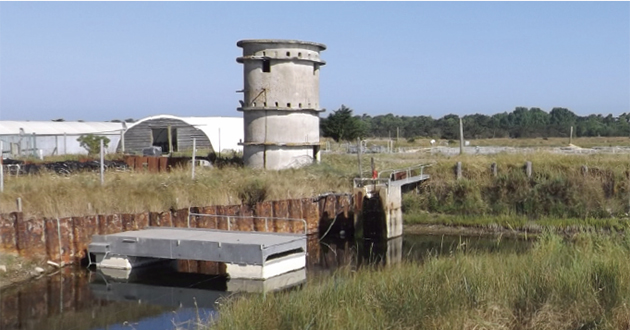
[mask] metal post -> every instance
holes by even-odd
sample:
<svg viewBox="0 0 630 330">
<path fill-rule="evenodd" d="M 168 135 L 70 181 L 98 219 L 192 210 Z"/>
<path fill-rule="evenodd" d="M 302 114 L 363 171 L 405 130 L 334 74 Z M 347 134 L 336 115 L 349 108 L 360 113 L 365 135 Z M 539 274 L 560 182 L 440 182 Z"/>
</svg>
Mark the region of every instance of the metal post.
<svg viewBox="0 0 630 330">
<path fill-rule="evenodd" d="M 167 128 L 168 140 L 168 146 L 169 150 L 168 151 L 169 155 L 171 155 L 173 147 L 172 142 L 172 136 L 171 127 L 169 124 Z"/>
<path fill-rule="evenodd" d="M 194 181 L 195 177 L 195 170 L 196 148 L 196 138 L 193 138 L 193 143 L 192 160 L 192 178 Z"/>
<path fill-rule="evenodd" d="M 570 144 L 572 144 L 573 128 L 573 126 L 571 126 L 570 129 Z"/>
<path fill-rule="evenodd" d="M 104 184 L 104 148 L 103 139 L 100 139 L 100 176 L 101 186 L 105 185 Z"/>
<path fill-rule="evenodd" d="M 121 130 L 121 151 L 123 155 L 125 152 L 125 143 L 124 130 Z"/>
<path fill-rule="evenodd" d="M 463 127 L 462 119 L 460 116 L 459 121 L 459 126 L 460 144 L 460 154 L 461 156 L 464 152 L 464 144 Z"/>
<path fill-rule="evenodd" d="M 361 179 L 362 177 L 362 171 L 361 156 L 362 150 L 361 142 L 360 138 L 357 138 L 357 145 L 358 149 L 357 150 L 358 158 L 359 176 Z"/>
<path fill-rule="evenodd" d="M 32 142 L 33 140 L 32 146 L 33 146 L 32 150 L 33 154 L 33 157 L 37 158 L 38 156 L 36 140 L 36 134 L 37 133 L 33 132 L 32 137 Z"/>
<path fill-rule="evenodd" d="M 458 180 L 462 179 L 463 175 L 462 174 L 462 164 L 461 162 L 457 162 L 456 165 L 456 176 L 457 180 Z"/>
<path fill-rule="evenodd" d="M 0 193 L 4 192 L 4 175 L 3 156 L 4 152 L 3 145 L 3 141 L 0 141 Z"/>
</svg>

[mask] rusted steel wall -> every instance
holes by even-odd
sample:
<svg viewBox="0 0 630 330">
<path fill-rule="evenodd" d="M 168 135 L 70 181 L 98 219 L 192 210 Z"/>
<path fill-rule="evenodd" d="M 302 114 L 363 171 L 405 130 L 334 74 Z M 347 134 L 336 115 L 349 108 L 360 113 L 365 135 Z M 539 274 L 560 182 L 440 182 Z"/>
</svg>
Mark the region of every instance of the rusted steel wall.
<svg viewBox="0 0 630 330">
<path fill-rule="evenodd" d="M 16 225 L 17 218 L 19 213 L 14 212 L 9 214 L 0 214 L 0 249 L 7 251 L 17 251 L 17 233 L 15 223 Z"/>
<path fill-rule="evenodd" d="M 145 170 L 152 173 L 165 172 L 169 171 L 173 167 L 182 166 L 188 163 L 191 158 L 183 157 L 172 157 L 150 156 L 133 156 L 129 155 L 124 157 L 124 161 L 129 168 L 137 171 L 141 171 Z"/>
<path fill-rule="evenodd" d="M 66 264 L 77 263 L 85 260 L 87 256 L 87 248 L 93 235 L 105 235 L 144 228 L 148 226 L 189 228 L 227 229 L 229 224 L 230 229 L 245 231 L 261 231 L 293 233 L 304 233 L 304 226 L 302 222 L 272 219 L 280 218 L 305 219 L 307 234 L 315 234 L 322 230 L 327 230 L 332 223 L 343 225 L 353 218 L 353 205 L 351 196 L 341 195 L 331 195 L 316 199 L 300 199 L 260 202 L 252 208 L 247 205 L 231 205 L 196 207 L 160 212 L 146 212 L 135 214 L 118 214 L 81 216 L 62 218 L 24 219 L 23 213 L 0 214 L 0 251 L 18 254 L 22 256 L 37 259 L 45 259 Z M 222 266 L 218 264 L 187 261 L 181 261 L 181 268 L 197 272 L 221 272 Z M 236 217 L 253 217 L 248 219 Z"/>
</svg>

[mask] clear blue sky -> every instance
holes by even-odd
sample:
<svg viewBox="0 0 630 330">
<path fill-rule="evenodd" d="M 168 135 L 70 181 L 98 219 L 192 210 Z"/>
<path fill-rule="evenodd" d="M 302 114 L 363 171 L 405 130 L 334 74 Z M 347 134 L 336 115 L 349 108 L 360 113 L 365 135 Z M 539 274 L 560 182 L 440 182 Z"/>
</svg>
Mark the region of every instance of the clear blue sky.
<svg viewBox="0 0 630 330">
<path fill-rule="evenodd" d="M 329 113 L 344 104 L 360 114 L 432 115 L 435 119 L 447 114 L 495 113 L 513 110 L 515 106 L 539 107 L 548 112 L 554 107 L 566 107 L 580 115 L 630 112 L 630 2 L 198 2 L 0 2 L 0 120 L 105 120 L 143 117 L 163 113 L 184 116 L 241 116 L 236 110 L 242 95 L 234 92 L 243 88 L 242 66 L 234 60 L 242 53 L 236 45 L 237 40 L 258 38 L 295 39 L 324 43 L 329 48 L 321 54 L 328 64 L 321 69 L 320 102 Z"/>
</svg>

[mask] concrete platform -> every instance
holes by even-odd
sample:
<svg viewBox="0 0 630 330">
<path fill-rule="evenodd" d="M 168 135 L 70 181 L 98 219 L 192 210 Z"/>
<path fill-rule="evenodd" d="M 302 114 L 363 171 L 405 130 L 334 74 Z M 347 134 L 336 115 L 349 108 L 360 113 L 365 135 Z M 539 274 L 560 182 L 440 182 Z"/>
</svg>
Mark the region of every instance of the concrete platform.
<svg viewBox="0 0 630 330">
<path fill-rule="evenodd" d="M 219 230 L 188 228 L 159 228 L 151 228 L 108 235 L 94 235 L 87 251 L 94 255 L 97 267 L 102 268 L 128 269 L 144 265 L 159 259 L 181 259 L 222 262 L 226 263 L 228 274 L 234 278 L 265 279 L 305 267 L 306 261 L 306 236 L 299 234 L 225 231 Z"/>
</svg>

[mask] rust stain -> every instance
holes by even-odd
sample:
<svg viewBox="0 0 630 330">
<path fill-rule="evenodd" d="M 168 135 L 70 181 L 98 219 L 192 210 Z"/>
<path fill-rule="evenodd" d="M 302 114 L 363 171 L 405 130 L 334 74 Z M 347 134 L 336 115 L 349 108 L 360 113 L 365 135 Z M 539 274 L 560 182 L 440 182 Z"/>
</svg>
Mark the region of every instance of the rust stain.
<svg viewBox="0 0 630 330">
<path fill-rule="evenodd" d="M 254 220 L 255 230 L 258 231 L 273 231 L 273 225 L 268 217 L 273 217 L 273 203 L 270 201 L 266 201 L 262 202 L 256 204 L 256 216 L 261 218 Z"/>
<path fill-rule="evenodd" d="M 137 230 L 137 227 L 132 214 L 121 214 L 122 230 L 123 231 Z"/>
<path fill-rule="evenodd" d="M 4 214 L 0 215 L 0 248 L 8 252 L 17 252 L 16 229 L 16 217 L 14 212 L 10 214 Z"/>
<path fill-rule="evenodd" d="M 46 246 L 45 225 L 43 221 L 34 219 L 25 220 L 18 218 L 18 228 L 24 232 L 19 233 L 19 239 L 18 244 L 19 254 L 24 257 L 35 258 L 41 258 L 46 256 Z"/>
<path fill-rule="evenodd" d="M 136 228 L 139 229 L 143 229 L 149 226 L 149 221 L 150 217 L 148 212 L 142 212 L 144 213 L 140 213 L 134 214 L 133 219 L 134 217 Z"/>
<path fill-rule="evenodd" d="M 288 200 L 289 206 L 289 218 L 296 219 L 303 219 L 302 201 L 298 199 Z M 303 233 L 306 231 L 302 222 L 293 221 L 290 225 L 290 231 L 293 233 Z"/>
<path fill-rule="evenodd" d="M 174 227 L 183 228 L 187 228 L 188 226 L 188 208 L 183 208 L 185 209 L 180 209 L 173 212 L 172 217 L 173 225 Z"/>
<path fill-rule="evenodd" d="M 91 216 L 79 217 L 73 217 L 74 242 L 76 254 L 75 258 L 76 258 L 75 262 L 79 263 L 82 259 L 87 257 L 87 249 L 93 235 L 98 234 L 98 223 L 99 217 L 95 215 Z"/>
<path fill-rule="evenodd" d="M 317 202 L 313 202 L 313 199 L 306 198 L 302 200 L 303 217 L 307 223 L 307 234 L 313 234 L 318 232 L 320 216 L 318 204 Z"/>
<path fill-rule="evenodd" d="M 178 272 L 189 273 L 198 273 L 199 271 L 199 266 L 198 261 L 194 260 L 187 260 L 179 259 L 181 260 L 177 260 L 177 266 Z"/>
<path fill-rule="evenodd" d="M 208 216 L 197 216 L 197 225 L 199 228 L 216 229 L 218 224 L 218 221 L 216 217 Z M 208 206 L 199 208 L 199 213 L 206 215 L 217 215 L 217 206 Z"/>
<path fill-rule="evenodd" d="M 122 223 L 120 215 L 116 214 L 112 215 L 103 215 L 99 216 L 99 234 L 104 235 L 122 232 Z"/>
<path fill-rule="evenodd" d="M 278 201 L 272 201 L 273 213 L 274 218 L 289 218 L 289 204 L 287 200 L 282 200 Z M 273 231 L 276 232 L 286 233 L 290 232 L 291 221 L 274 219 L 273 224 Z"/>
<path fill-rule="evenodd" d="M 253 218 L 241 218 L 238 220 L 239 224 L 238 227 L 240 231 L 255 231 L 255 223 Z M 244 217 L 250 217 L 254 215 L 254 210 L 252 210 L 249 206 L 245 205 L 240 205 L 239 214 L 239 216 Z"/>
<path fill-rule="evenodd" d="M 188 219 L 188 224 L 190 228 L 198 228 L 198 216 L 189 216 Z M 199 208 L 197 207 L 191 207 L 189 210 L 190 213 L 199 213 Z"/>
<path fill-rule="evenodd" d="M 159 171 L 159 161 L 158 157 L 147 157 L 148 168 L 149 172 L 154 173 L 160 172 Z"/>
</svg>

